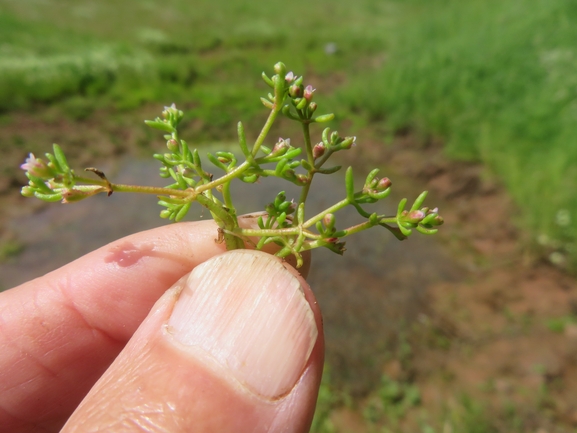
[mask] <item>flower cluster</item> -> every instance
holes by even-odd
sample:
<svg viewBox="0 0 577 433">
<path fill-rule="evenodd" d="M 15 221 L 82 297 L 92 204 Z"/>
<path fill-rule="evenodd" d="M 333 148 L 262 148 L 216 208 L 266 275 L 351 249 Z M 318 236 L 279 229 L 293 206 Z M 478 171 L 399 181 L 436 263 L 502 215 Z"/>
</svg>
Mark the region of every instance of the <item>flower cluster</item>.
<svg viewBox="0 0 577 433">
<path fill-rule="evenodd" d="M 185 114 L 173 105 L 165 108 L 160 116 L 146 124 L 163 132 L 166 143 L 166 152 L 153 155 L 161 163 L 160 176 L 172 182 L 164 187 L 112 184 L 100 170 L 93 168 L 84 169 L 96 175 L 87 177 L 76 174 L 68 165 L 65 155 L 59 145 L 54 145 L 52 154 L 46 154 L 46 161 L 31 155 L 22 166 L 30 182 L 22 190 L 23 195 L 49 201 L 75 202 L 99 193 L 128 192 L 148 193 L 158 196 L 161 207 L 160 217 L 181 221 L 195 202 L 208 209 L 219 227 L 218 239 L 223 239 L 228 249 L 243 248 L 257 237 L 256 248 L 260 249 L 271 242 L 278 246 L 277 256 L 295 255 L 299 267 L 302 263 L 302 252 L 322 246 L 342 255 L 345 249 L 344 237 L 375 226 L 384 227 L 400 239 L 406 238 L 414 229 L 423 234 L 433 234 L 444 221 L 436 209 L 423 206 L 427 193 L 422 193 L 406 211 L 407 199 L 401 200 L 396 215 L 384 215 L 368 211 L 362 206 L 380 201 L 390 194 L 392 182 L 386 177 L 378 178 L 378 169 L 371 170 L 360 190 L 355 189 L 352 167 L 346 170 L 344 191 L 346 197 L 314 216 L 306 216 L 306 204 L 310 188 L 316 175 L 329 175 L 341 169 L 340 166 L 324 167 L 334 152 L 350 150 L 357 143 L 354 136 L 340 136 L 338 132 L 325 127 L 318 142 L 312 142 L 310 129 L 312 125 L 332 121 L 334 114 L 316 114 L 318 107 L 314 100 L 315 88 L 304 84 L 304 78 L 287 71 L 284 64 L 276 63 L 272 78 L 262 73 L 262 78 L 272 91 L 260 100 L 270 112 L 261 132 L 252 144 L 247 141 L 242 122 L 237 125 L 238 144 L 242 157 L 228 151 L 208 153 L 207 158 L 212 166 L 209 171 L 203 165 L 198 151 L 179 136 L 178 126 Z M 298 200 L 287 200 L 285 192 L 280 192 L 265 209 L 265 215 L 258 219 L 258 228 L 248 229 L 239 226 L 230 184 L 236 180 L 251 184 L 266 177 L 278 177 L 301 188 Z M 268 132 L 280 114 L 301 124 L 303 135 L 303 146 L 292 146 L 290 138 L 280 138 L 270 145 L 266 145 Z M 336 213 L 347 206 L 353 206 L 363 220 L 352 227 L 338 229 Z M 221 174 L 215 177 L 214 170 Z"/>
</svg>

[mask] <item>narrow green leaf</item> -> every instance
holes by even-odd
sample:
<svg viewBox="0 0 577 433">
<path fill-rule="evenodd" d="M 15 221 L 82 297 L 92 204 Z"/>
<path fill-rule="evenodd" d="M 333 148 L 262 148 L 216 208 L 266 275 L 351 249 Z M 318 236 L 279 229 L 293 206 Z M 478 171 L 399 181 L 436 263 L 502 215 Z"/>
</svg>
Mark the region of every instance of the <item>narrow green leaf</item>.
<svg viewBox="0 0 577 433">
<path fill-rule="evenodd" d="M 399 216 L 403 211 L 405 207 L 407 200 L 408 199 L 404 198 L 399 202 L 397 213 L 397 216 Z"/>
<path fill-rule="evenodd" d="M 412 211 L 420 209 L 424 202 L 427 196 L 428 192 L 429 191 L 424 191 L 419 195 L 413 204 L 410 210 L 411 211 Z"/>
<path fill-rule="evenodd" d="M 172 133 L 176 132 L 176 129 L 172 126 L 166 123 L 159 121 L 155 121 L 145 120 L 145 124 L 155 129 L 161 130 L 167 132 Z"/>
<path fill-rule="evenodd" d="M 331 113 L 329 114 L 321 115 L 314 118 L 314 121 L 318 123 L 324 123 L 333 120 L 335 116 L 333 115 L 335 114 Z"/>
<path fill-rule="evenodd" d="M 325 128 L 322 133 L 322 141 L 324 145 L 328 148 L 330 147 L 331 143 L 329 139 L 330 128 Z"/>
<path fill-rule="evenodd" d="M 53 150 L 56 160 L 61 168 L 60 172 L 61 171 L 64 172 L 68 172 L 70 169 L 67 162 L 66 158 L 62 150 L 59 145 L 55 144 L 53 144 Z"/>
<path fill-rule="evenodd" d="M 264 71 L 263 71 L 261 75 L 262 78 L 267 85 L 268 85 L 272 88 L 274 88 L 274 84 L 272 80 L 268 77 Z"/>
<path fill-rule="evenodd" d="M 354 182 L 353 171 L 352 167 L 348 167 L 346 171 L 345 180 L 347 197 L 351 203 L 355 203 L 354 190 Z"/>
<path fill-rule="evenodd" d="M 191 204 L 192 203 L 188 203 L 184 205 L 183 205 L 176 214 L 175 217 L 175 221 L 177 222 L 181 221 L 188 212 L 190 208 Z"/>
<path fill-rule="evenodd" d="M 438 229 L 428 229 L 421 226 L 418 226 L 416 227 L 417 231 L 418 231 L 423 234 L 430 235 L 434 234 L 438 232 Z"/>
<path fill-rule="evenodd" d="M 262 97 L 260 99 L 263 105 L 267 108 L 272 110 L 274 107 L 273 103 L 272 103 L 268 100 Z"/>
<path fill-rule="evenodd" d="M 343 167 L 341 166 L 334 166 L 334 167 L 323 169 L 317 169 L 317 172 L 323 174 L 332 174 L 338 171 Z"/>
<path fill-rule="evenodd" d="M 38 192 L 35 192 L 34 195 L 37 198 L 47 202 L 54 202 L 62 200 L 62 194 L 60 193 L 46 194 Z"/>
</svg>

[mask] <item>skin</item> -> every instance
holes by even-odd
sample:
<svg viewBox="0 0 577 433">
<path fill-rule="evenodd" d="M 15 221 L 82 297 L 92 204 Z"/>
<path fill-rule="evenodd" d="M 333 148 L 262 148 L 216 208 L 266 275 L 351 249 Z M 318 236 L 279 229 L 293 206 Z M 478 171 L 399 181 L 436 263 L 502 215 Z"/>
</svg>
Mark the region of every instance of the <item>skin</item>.
<svg viewBox="0 0 577 433">
<path fill-rule="evenodd" d="M 240 386 L 222 366 L 216 366 L 202 357 L 180 350 L 168 341 L 163 330 L 182 289 L 184 277 L 198 265 L 224 252 L 224 245 L 215 242 L 217 230 L 212 221 L 170 225 L 126 237 L 103 247 L 55 271 L 0 294 L 0 432 L 57 432 L 66 424 L 63 431 L 168 431 L 173 432 L 308 431 L 313 414 L 322 372 L 324 344 L 320 311 L 311 291 L 301 274 L 285 262 L 281 262 L 298 280 L 314 315 L 318 336 L 300 377 L 289 392 L 279 397 L 264 398 Z M 251 226 L 251 217 L 242 223 Z"/>
</svg>

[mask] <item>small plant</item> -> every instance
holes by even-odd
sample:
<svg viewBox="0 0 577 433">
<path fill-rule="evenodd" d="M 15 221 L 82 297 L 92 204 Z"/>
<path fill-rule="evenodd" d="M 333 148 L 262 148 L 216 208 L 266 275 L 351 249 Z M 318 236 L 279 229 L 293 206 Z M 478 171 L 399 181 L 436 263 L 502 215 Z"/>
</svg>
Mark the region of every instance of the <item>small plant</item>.
<svg viewBox="0 0 577 433">
<path fill-rule="evenodd" d="M 378 169 L 371 170 L 361 189 L 355 190 L 352 167 L 346 169 L 345 198 L 314 216 L 306 216 L 306 201 L 315 175 L 328 175 L 340 171 L 340 166 L 324 167 L 332 154 L 349 149 L 355 145 L 356 137 L 348 136 L 343 137 L 328 128 L 323 129 L 320 142 L 312 142 L 310 130 L 311 125 L 324 123 L 334 119 L 334 114 L 317 115 L 317 104 L 313 100 L 315 89 L 303 83 L 303 78 L 286 71 L 284 63 L 276 63 L 272 78 L 262 73 L 262 78 L 272 90 L 261 102 L 271 112 L 254 143 L 248 145 L 242 123 L 238 122 L 238 141 L 244 160 L 239 162 L 236 155 L 225 150 L 206 155 L 214 167 L 223 173 L 217 177 L 203 167 L 198 150 L 192 148 L 179 135 L 177 128 L 184 114 L 173 105 L 165 108 L 161 117 L 145 122 L 151 127 L 163 131 L 168 152 L 153 155 L 161 163 L 160 176 L 171 180 L 171 184 L 165 187 L 114 184 L 97 168 L 86 168 L 93 176 L 80 175 L 70 168 L 62 149 L 55 143 L 52 154 L 46 153 L 46 161 L 31 155 L 22 166 L 30 183 L 22 188 L 22 195 L 52 202 L 72 203 L 100 193 L 129 192 L 153 194 L 159 197 L 162 210 L 159 216 L 176 221 L 183 220 L 194 201 L 208 209 L 219 227 L 217 241 L 226 243 L 227 249 L 236 249 L 251 245 L 257 249 L 274 242 L 279 248 L 276 254 L 279 258 L 294 254 L 298 266 L 302 265 L 302 252 L 323 246 L 341 255 L 345 251 L 343 238 L 375 226 L 383 227 L 402 240 L 411 234 L 413 229 L 425 234 L 433 234 L 443 222 L 437 208 L 423 207 L 427 192 L 420 194 L 409 209 L 405 209 L 408 199 L 400 200 L 396 215 L 381 215 L 364 210 L 363 205 L 379 202 L 390 194 L 391 182 L 388 178 L 377 178 Z M 240 228 L 230 189 L 231 182 L 236 179 L 248 183 L 253 183 L 260 179 L 275 176 L 301 187 L 300 195 L 296 201 L 287 199 L 285 192 L 280 192 L 266 208 L 266 213 L 258 219 L 258 228 Z M 294 147 L 289 139 L 280 139 L 271 145 L 266 145 L 268 132 L 280 114 L 302 125 L 303 147 Z M 364 220 L 358 224 L 347 228 L 337 229 L 335 212 L 352 205 Z"/>
</svg>

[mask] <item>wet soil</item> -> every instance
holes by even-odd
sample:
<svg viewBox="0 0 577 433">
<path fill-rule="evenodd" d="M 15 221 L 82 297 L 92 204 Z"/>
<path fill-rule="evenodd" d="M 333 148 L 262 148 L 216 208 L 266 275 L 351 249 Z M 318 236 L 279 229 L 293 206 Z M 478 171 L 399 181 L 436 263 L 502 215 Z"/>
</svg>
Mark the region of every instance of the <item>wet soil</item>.
<svg viewBox="0 0 577 433">
<path fill-rule="evenodd" d="M 498 432 L 505 431 L 506 412 L 513 406 L 521 424 L 520 431 L 563 432 L 577 428 L 577 325 L 572 321 L 577 312 L 577 281 L 532 253 L 526 235 L 515 226 L 518 211 L 500 186 L 480 165 L 446 160 L 439 143 L 404 134 L 385 147 L 379 139 L 359 139 L 359 146 L 346 156 L 360 174 L 377 165 L 393 180 L 397 196 L 390 200 L 392 207 L 401 196 L 414 197 L 423 189 L 431 191 L 427 202 L 439 206 L 446 223 L 436 237 L 417 236 L 400 243 L 389 234 L 371 231 L 349 242 L 344 258 L 327 251 L 316 252 L 309 280 L 323 309 L 327 338 L 327 358 L 334 387 L 344 389 L 358 401 L 371 396 L 382 373 L 398 381 L 415 383 L 422 393 L 422 405 L 429 413 L 440 414 L 464 393 L 488 407 Z M 23 180 L 5 169 L 1 214 L 2 237 L 24 244 L 23 252 L 0 263 L 0 284 L 6 288 L 47 271 L 123 235 L 160 224 L 154 200 L 116 196 L 78 203 L 73 206 L 40 206 L 19 197 L 13 186 Z M 69 132 L 78 138 L 78 160 L 109 156 L 127 150 L 137 155 L 146 136 L 143 132 L 93 121 L 60 125 L 59 140 L 63 143 Z M 157 179 L 155 163 L 122 161 L 119 165 L 99 165 L 122 181 L 144 181 L 151 184 Z M 10 131 L 27 131 L 20 122 L 33 122 L 31 137 L 23 137 L 49 143 L 56 131 L 41 121 L 13 118 Z M 340 199 L 345 185 L 337 178 L 336 182 L 317 185 L 315 201 L 321 207 Z M 246 195 L 240 212 L 258 210 L 278 192 L 278 184 Z M 359 412 L 346 410 L 334 411 L 334 422 L 345 431 L 362 431 Z M 81 150 L 92 138 L 104 143 L 96 157 Z M 121 144 L 110 145 L 107 137 L 114 131 L 126 138 Z M 347 214 L 341 221 L 352 221 L 355 214 Z M 14 140 L 5 131 L 2 140 Z"/>
</svg>

